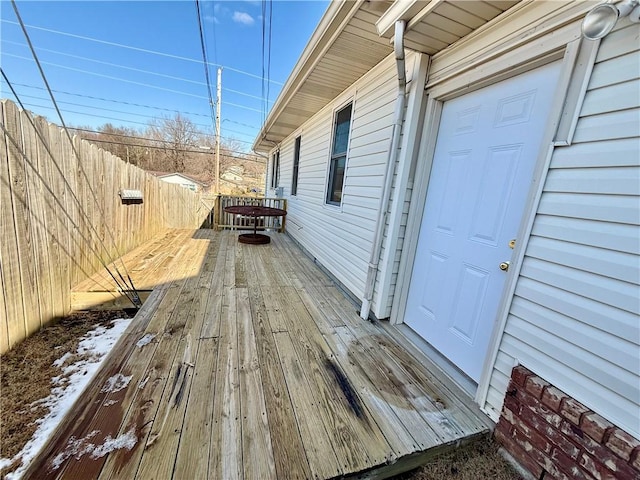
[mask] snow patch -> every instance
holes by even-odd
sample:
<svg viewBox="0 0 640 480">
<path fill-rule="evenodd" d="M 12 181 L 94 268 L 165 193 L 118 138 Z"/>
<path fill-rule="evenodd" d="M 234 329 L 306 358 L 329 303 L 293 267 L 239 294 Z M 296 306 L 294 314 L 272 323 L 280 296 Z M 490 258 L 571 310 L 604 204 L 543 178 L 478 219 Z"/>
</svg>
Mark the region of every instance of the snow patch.
<svg viewBox="0 0 640 480">
<path fill-rule="evenodd" d="M 147 345 L 152 342 L 152 341 L 156 336 L 156 334 L 152 334 L 148 333 L 141 338 L 139 340 L 136 344 L 137 347 L 141 348 Z"/>
<path fill-rule="evenodd" d="M 72 353 L 68 352 L 58 359 L 54 361 L 52 365 L 59 368 L 62 367 L 67 360 L 73 356 L 70 354 Z"/>
<path fill-rule="evenodd" d="M 101 393 L 117 392 L 127 387 L 132 377 L 133 376 L 125 376 L 120 373 L 108 378 L 105 384 L 101 390 Z"/>
<path fill-rule="evenodd" d="M 144 388 L 148 382 L 150 378 L 149 376 L 146 376 L 139 384 L 138 388 L 141 390 L 144 389 Z"/>
<path fill-rule="evenodd" d="M 100 458 L 115 450 L 125 449 L 129 451 L 134 447 L 138 439 L 133 428 L 125 434 L 120 435 L 114 439 L 110 436 L 106 437 L 103 444 L 95 447 L 91 453 L 91 457 L 94 459 Z"/>
<path fill-rule="evenodd" d="M 107 407 L 119 403 L 115 400 L 106 400 L 103 404 L 103 406 Z"/>
<path fill-rule="evenodd" d="M 21 462 L 19 468 L 13 472 L 6 475 L 6 480 L 18 480 L 23 476 L 29 464 L 37 455 L 49 439 L 58 425 L 94 377 L 106 355 L 121 336 L 130 323 L 132 319 L 119 319 L 113 321 L 111 329 L 100 326 L 89 332 L 84 336 L 78 346 L 76 353 L 80 358 L 74 363 L 63 368 L 63 375 L 51 379 L 53 386 L 50 396 L 33 403 L 36 405 L 42 405 L 49 409 L 47 414 L 35 422 L 38 426 L 33 436 L 19 453 L 11 459 L 5 458 L 0 458 L 0 469 L 7 467 L 15 462 Z M 77 444 L 76 448 L 77 452 L 81 451 L 81 444 Z M 59 358 L 60 365 L 64 364 Z"/>
<path fill-rule="evenodd" d="M 125 449 L 129 451 L 134 447 L 138 440 L 133 428 L 126 433 L 119 436 L 114 439 L 109 435 L 105 438 L 102 444 L 96 445 L 88 441 L 98 433 L 96 429 L 83 438 L 79 439 L 71 437 L 64 451 L 56 456 L 51 462 L 52 469 L 57 470 L 67 459 L 72 457 L 79 461 L 84 455 L 88 454 L 94 459 L 100 458 L 116 450 Z"/>
<path fill-rule="evenodd" d="M 55 456 L 51 462 L 52 467 L 55 471 L 61 466 L 64 461 L 73 456 L 78 459 L 91 450 L 91 444 L 86 441 L 100 432 L 98 430 L 94 430 L 83 438 L 77 439 L 74 435 L 70 438 L 64 451 Z"/>
</svg>

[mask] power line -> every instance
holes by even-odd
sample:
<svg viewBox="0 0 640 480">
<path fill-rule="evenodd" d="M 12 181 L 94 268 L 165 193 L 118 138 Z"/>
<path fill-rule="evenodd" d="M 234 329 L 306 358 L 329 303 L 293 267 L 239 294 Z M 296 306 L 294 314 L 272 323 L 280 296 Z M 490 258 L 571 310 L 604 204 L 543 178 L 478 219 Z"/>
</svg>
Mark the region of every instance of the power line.
<svg viewBox="0 0 640 480">
<path fill-rule="evenodd" d="M 216 120 L 215 119 L 214 104 L 209 73 L 209 70 L 207 58 L 207 51 L 204 36 L 203 28 L 202 24 L 199 0 L 195 0 L 197 17 L 199 29 L 201 49 L 202 54 L 204 62 L 203 64 L 205 73 L 206 84 L 212 123 L 215 131 Z"/>
<path fill-rule="evenodd" d="M 199 98 L 207 98 L 200 95 L 190 93 L 158 86 L 146 83 L 135 81 L 113 76 L 76 68 L 64 65 L 62 65 L 50 62 L 42 61 L 41 64 L 47 65 L 55 67 L 95 76 L 112 80 L 120 81 L 132 84 L 165 91 L 172 93 L 184 95 Z M 31 61 L 32 59 L 30 58 L 8 53 L 3 53 L 4 56 Z"/>
<path fill-rule="evenodd" d="M 226 118 L 222 120 L 222 123 L 226 122 L 225 121 L 249 128 L 257 130 L 259 130 L 259 127 L 239 122 Z"/>
<path fill-rule="evenodd" d="M 196 116 L 210 118 L 209 115 L 185 111 L 179 111 L 177 110 L 148 105 L 110 99 L 88 95 L 75 93 L 52 89 L 53 92 L 83 98 L 125 105 L 158 110 L 166 112 L 183 114 L 189 116 Z M 148 115 L 137 114 L 129 112 L 109 109 L 102 107 L 96 107 L 92 105 L 79 104 L 71 102 L 59 101 L 60 103 L 88 108 L 97 108 L 103 110 L 139 116 L 148 117 Z M 226 118 L 221 122 L 228 122 L 256 130 L 260 127 L 236 121 Z M 27 88 L 46 91 L 46 88 L 13 82 L 13 86 L 21 86 Z M 49 100 L 46 98 L 23 94 L 22 97 L 31 98 L 41 100 Z M 249 136 L 252 134 L 231 130 L 226 130 L 230 132 Z M 208 127 L 208 125 L 194 123 L 194 125 Z M 39 105 L 27 104 L 28 105 L 39 107 Z M 78 112 L 68 112 L 71 113 L 80 113 Z M 50 108 L 48 107 L 40 107 L 43 108 Z"/>
<path fill-rule="evenodd" d="M 86 129 L 80 128 L 72 128 L 73 131 L 90 133 L 102 135 L 107 135 L 141 140 L 158 143 L 163 143 L 172 144 L 173 142 L 166 140 L 161 140 L 147 137 L 132 135 L 117 133 L 109 132 L 105 132 L 97 130 Z M 228 152 L 229 151 L 233 153 L 244 154 L 246 153 L 241 151 L 236 151 L 225 148 Z M 223 137 L 221 137 L 227 139 L 229 138 Z M 200 153 L 202 152 L 198 152 L 196 149 L 196 152 Z M 230 140 L 235 140 L 234 138 Z"/>
<path fill-rule="evenodd" d="M 203 99 L 207 99 L 207 97 L 178 90 L 171 89 L 151 84 L 126 79 L 90 71 L 44 61 L 41 62 L 41 64 L 69 70 L 85 74 L 122 82 L 169 92 L 172 93 Z M 229 102 L 225 102 L 225 105 L 233 106 L 239 108 L 251 111 L 262 112 L 261 110 L 246 106 Z M 4 53 L 2 54 L 5 56 L 31 61 L 30 58 L 12 54 Z"/>
<path fill-rule="evenodd" d="M 117 100 L 109 99 L 102 97 L 98 97 L 90 95 L 69 92 L 53 89 L 52 92 L 78 97 L 125 105 L 151 109 L 174 113 L 181 113 L 186 115 L 206 117 L 209 118 L 210 115 L 177 110 L 142 104 Z M 14 81 L 13 85 L 21 86 L 27 88 L 42 90 L 46 90 L 45 88 L 26 84 L 16 83 Z"/>
<path fill-rule="evenodd" d="M 264 100 L 265 110 L 265 122 L 269 103 L 270 85 L 269 86 L 270 74 L 271 55 L 272 35 L 272 22 L 273 4 L 272 0 L 269 0 L 269 25 L 268 42 L 267 65 L 266 90 L 266 96 Z"/>
<path fill-rule="evenodd" d="M 266 0 L 262 0 L 261 5 L 261 44 L 261 70 L 262 74 L 261 85 L 261 95 L 264 99 L 265 96 L 265 38 L 266 34 L 265 30 L 266 26 Z M 262 116 L 261 121 L 264 125 L 265 119 L 265 113 L 264 100 L 261 103 L 261 112 Z"/>
<path fill-rule="evenodd" d="M 50 49 L 39 47 L 39 50 L 48 52 L 73 58 L 109 66 L 161 77 L 173 80 L 181 81 L 199 85 L 206 85 L 205 82 L 160 73 L 119 64 L 99 60 Z M 225 88 L 224 90 L 228 92 L 233 93 L 262 101 L 263 99 L 257 96 L 233 89 Z M 20 46 L 27 46 L 25 44 L 8 40 L 3 40 L 3 43 L 13 44 Z M 25 59 L 25 57 L 21 57 L 14 54 L 5 53 L 5 55 Z"/>
<path fill-rule="evenodd" d="M 203 151 L 187 149 L 182 149 L 150 145 L 146 144 L 137 144 L 120 142 L 109 140 L 105 140 L 83 137 L 85 141 L 92 142 L 102 143 L 132 147 L 138 147 L 142 148 L 160 150 L 184 153 L 207 154 L 211 155 L 211 151 Z M 227 158 L 231 158 L 246 161 L 265 164 L 265 161 L 228 154 L 223 152 L 221 155 Z M 242 153 L 241 151 L 236 153 Z"/>
<path fill-rule="evenodd" d="M 123 65 L 94 59 L 86 57 L 53 50 L 40 47 L 39 50 L 87 61 L 109 66 L 147 74 L 184 82 L 200 85 L 206 85 L 206 83 L 181 77 L 174 76 Z M 233 89 L 225 88 L 224 90 L 228 92 L 263 101 L 262 98 L 255 95 L 253 95 Z M 21 46 L 27 46 L 21 43 L 7 40 L 3 40 L 3 43 L 8 43 Z M 27 60 L 27 58 L 19 56 L 14 54 L 4 53 L 4 55 Z M 65 66 L 51 64 L 62 68 L 66 68 Z"/>
<path fill-rule="evenodd" d="M 146 118 L 150 118 L 148 114 L 142 114 L 106 108 L 104 107 L 97 107 L 89 105 L 59 100 L 58 103 L 61 104 L 76 106 L 86 108 L 98 109 L 101 111 L 105 111 L 124 114 Z M 21 97 L 26 98 L 30 98 L 36 100 L 49 100 L 46 98 L 30 95 L 22 94 Z M 203 124 L 195 124 L 193 125 L 204 126 Z M 33 106 L 44 107 L 39 105 L 31 105 Z M 180 112 L 173 112 L 176 113 L 182 113 Z"/>
<path fill-rule="evenodd" d="M 66 113 L 70 113 L 98 118 L 105 120 L 109 120 L 131 124 L 148 126 L 148 123 L 146 123 L 107 116 L 103 115 L 99 115 L 71 110 L 66 108 L 62 110 Z M 29 103 L 20 102 L 22 105 L 27 106 L 51 110 L 55 110 L 54 107 Z M 252 142 L 235 138 L 236 137 L 222 136 L 223 139 L 230 141 L 235 141 L 247 144 L 252 144 Z M 252 136 L 246 133 L 228 129 L 225 130 L 231 133 L 236 133 L 241 135 Z M 209 125 L 194 123 L 195 126 L 209 128 Z M 90 106 L 78 105 L 87 108 L 96 108 Z M 119 112 L 127 114 L 138 115 L 125 112 Z M 60 103 L 69 103 L 67 102 L 57 102 Z M 75 127 L 74 130 L 78 130 Z"/>
<path fill-rule="evenodd" d="M 32 25 L 27 25 L 28 27 L 33 29 L 57 34 L 108 45 L 132 50 L 176 59 L 196 63 L 203 63 L 199 60 L 181 56 L 128 45 L 102 40 L 80 35 L 60 31 Z M 262 78 L 257 75 L 230 67 L 217 64 L 210 64 L 213 66 L 218 67 L 222 67 L 228 70 L 255 78 L 260 79 Z M 19 23 L 4 19 L 1 19 L 2 22 L 17 25 Z M 282 86 L 283 83 L 272 80 L 269 82 Z"/>
<path fill-rule="evenodd" d="M 148 126 L 148 123 L 137 121 L 112 117 L 104 115 L 99 115 L 90 113 L 82 112 L 65 108 L 63 109 L 65 113 L 69 113 L 81 115 L 108 120 L 126 123 L 139 125 Z M 40 108 L 50 110 L 55 110 L 55 108 L 51 106 L 41 105 L 30 103 L 24 103 L 24 105 L 32 107 Z M 194 123 L 194 125 L 203 127 L 208 128 L 208 125 Z M 129 114 L 128 112 L 120 112 L 122 113 Z M 89 108 L 96 108 L 94 107 L 86 106 Z"/>
</svg>

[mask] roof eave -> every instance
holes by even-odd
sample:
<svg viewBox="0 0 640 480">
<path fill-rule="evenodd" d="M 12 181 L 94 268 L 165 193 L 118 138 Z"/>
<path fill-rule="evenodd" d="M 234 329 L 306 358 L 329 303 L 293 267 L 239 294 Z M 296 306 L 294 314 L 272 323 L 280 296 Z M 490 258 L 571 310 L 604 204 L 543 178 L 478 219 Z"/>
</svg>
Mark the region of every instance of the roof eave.
<svg viewBox="0 0 640 480">
<path fill-rule="evenodd" d="M 334 0 L 329 5 L 282 89 L 259 132 L 252 147 L 255 152 L 261 152 L 266 153 L 278 144 L 270 140 L 266 134 L 271 128 L 275 120 L 289 102 L 293 94 L 298 90 L 313 66 L 320 58 L 325 46 L 333 39 L 335 34 L 345 17 L 347 12 L 357 10 L 365 0 Z"/>
</svg>

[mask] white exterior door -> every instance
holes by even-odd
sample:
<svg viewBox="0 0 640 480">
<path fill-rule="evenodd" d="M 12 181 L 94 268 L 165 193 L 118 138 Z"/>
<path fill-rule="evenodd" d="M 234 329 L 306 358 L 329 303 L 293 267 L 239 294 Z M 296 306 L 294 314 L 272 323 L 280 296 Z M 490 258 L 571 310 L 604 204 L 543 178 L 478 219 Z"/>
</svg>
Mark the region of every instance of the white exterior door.
<svg viewBox="0 0 640 480">
<path fill-rule="evenodd" d="M 515 238 L 520 225 L 542 139 L 549 115 L 560 68 L 559 61 L 457 98 L 444 103 L 408 296 L 405 321 L 410 327 L 477 383 L 480 377 L 498 307 L 509 272 L 502 271 L 499 265 L 510 260 L 512 252 L 508 242 Z"/>
</svg>

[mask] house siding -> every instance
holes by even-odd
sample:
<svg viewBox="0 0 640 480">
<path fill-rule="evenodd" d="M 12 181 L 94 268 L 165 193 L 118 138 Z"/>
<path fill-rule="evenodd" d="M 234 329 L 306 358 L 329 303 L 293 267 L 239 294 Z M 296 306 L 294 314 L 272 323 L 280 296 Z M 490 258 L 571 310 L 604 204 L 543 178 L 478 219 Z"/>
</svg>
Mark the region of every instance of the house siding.
<svg viewBox="0 0 640 480">
<path fill-rule="evenodd" d="M 489 385 L 485 409 L 495 421 L 499 416 L 514 365 L 521 364 L 630 434 L 640 439 L 640 301 L 640 161 L 638 155 L 640 143 L 640 58 L 638 46 L 638 27 L 623 19 L 612 33 L 602 40 L 571 146 L 555 147 L 543 190 Z"/>
<path fill-rule="evenodd" d="M 391 55 L 365 75 L 280 144 L 280 183 L 284 197 L 288 199 L 287 232 L 357 298 L 363 298 L 368 266 L 386 168 L 397 89 L 395 62 Z M 328 165 L 332 138 L 333 118 L 335 110 L 351 101 L 353 105 L 352 121 L 342 202 L 340 208 L 325 204 Z M 301 135 L 301 144 L 297 195 L 291 196 L 291 188 L 295 138 Z M 407 71 L 411 73 L 415 54 L 408 54 Z"/>
</svg>

